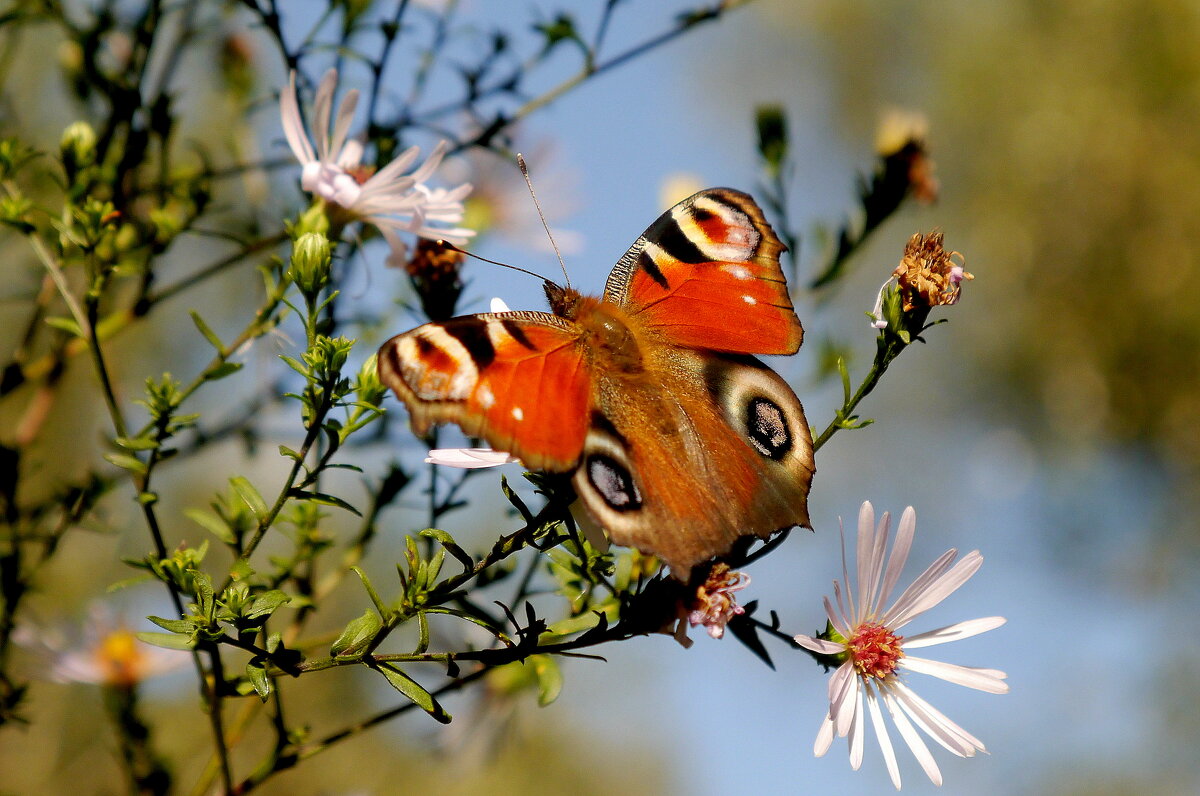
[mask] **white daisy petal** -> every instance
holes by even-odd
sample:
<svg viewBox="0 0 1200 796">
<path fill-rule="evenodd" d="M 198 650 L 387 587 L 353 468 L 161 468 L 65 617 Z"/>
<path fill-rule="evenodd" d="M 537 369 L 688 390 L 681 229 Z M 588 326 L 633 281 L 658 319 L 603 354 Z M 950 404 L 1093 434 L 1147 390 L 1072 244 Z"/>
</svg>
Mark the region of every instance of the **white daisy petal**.
<svg viewBox="0 0 1200 796">
<path fill-rule="evenodd" d="M 902 514 L 891 554 L 889 558 L 883 586 L 878 600 L 880 608 L 887 603 L 893 589 L 898 581 L 907 560 L 915 534 L 916 515 L 913 506 L 908 506 Z"/>
<path fill-rule="evenodd" d="M 982 743 L 976 738 L 943 714 L 902 683 L 897 681 L 891 685 L 898 702 L 909 716 L 923 731 L 949 751 L 959 756 L 966 757 L 974 756 L 977 750 L 986 751 Z"/>
<path fill-rule="evenodd" d="M 423 460 L 427 463 L 466 469 L 491 467 L 519 461 L 506 452 L 483 448 L 469 448 L 467 449 L 435 449 L 429 451 L 429 457 Z"/>
<path fill-rule="evenodd" d="M 918 577 L 909 586 L 883 614 L 879 619 L 881 623 L 891 626 L 895 616 L 902 612 L 907 612 L 911 605 L 925 593 L 929 585 L 948 570 L 957 556 L 957 550 L 952 548 L 941 555 Z"/>
<path fill-rule="evenodd" d="M 1003 676 L 997 676 L 997 670 L 968 667 L 916 657 L 906 656 L 900 663 L 900 667 L 915 672 L 926 674 L 953 683 L 975 689 L 998 694 L 1006 693 L 1010 690 Z"/>
<path fill-rule="evenodd" d="M 324 75 L 318 87 L 314 100 L 313 108 L 314 116 L 314 134 L 317 154 L 324 163 L 332 160 L 329 144 L 329 129 L 333 95 L 336 88 L 337 78 L 337 70 L 330 68 Z"/>
<path fill-rule="evenodd" d="M 844 652 L 845 645 L 801 634 L 799 634 L 793 637 L 796 643 L 807 649 L 820 654 L 828 655 L 832 655 Z"/>
<path fill-rule="evenodd" d="M 316 156 L 308 139 L 303 124 L 296 95 L 295 71 L 290 73 L 288 88 L 280 94 L 281 121 L 286 139 L 293 153 L 302 164 L 307 164 L 316 160 Z"/>
<path fill-rule="evenodd" d="M 509 312 L 511 311 L 508 305 L 499 297 L 493 297 L 490 302 L 490 307 L 489 311 L 496 314 Z"/>
<path fill-rule="evenodd" d="M 835 736 L 834 729 L 834 725 L 832 720 L 827 714 L 822 723 L 814 743 L 814 757 L 821 757 L 825 755 L 831 746 Z"/>
<path fill-rule="evenodd" d="M 856 584 L 858 595 L 856 604 L 859 608 L 852 621 L 856 624 L 863 621 L 865 612 L 869 610 L 868 595 L 872 589 L 870 575 L 873 565 L 873 554 L 876 529 L 874 508 L 869 502 L 865 502 L 860 508 L 856 551 L 857 573 Z M 849 596 L 849 583 L 847 579 L 847 587 Z"/>
<path fill-rule="evenodd" d="M 977 551 L 970 552 L 950 570 L 933 579 L 911 603 L 903 609 L 887 616 L 885 623 L 897 629 L 904 626 L 915 617 L 939 604 L 971 578 L 983 563 L 983 556 Z"/>
<path fill-rule="evenodd" d="M 849 730 L 849 758 L 852 769 L 857 771 L 861 766 L 863 758 L 864 737 L 863 716 L 863 688 L 857 686 L 854 690 L 854 705 L 853 718 Z"/>
<path fill-rule="evenodd" d="M 874 690 L 867 687 L 867 703 L 878 743 L 885 760 L 890 777 L 897 790 L 901 789 L 901 779 L 894 750 L 878 704 L 879 699 Z"/>
<path fill-rule="evenodd" d="M 942 783 L 942 778 L 940 770 L 927 746 L 902 710 L 898 709 L 892 694 L 884 691 L 883 698 L 890 716 L 907 745 L 931 781 L 939 787 Z"/>
<path fill-rule="evenodd" d="M 830 679 L 828 687 L 828 695 L 830 703 L 829 714 L 834 721 L 838 737 L 845 737 L 852 713 L 852 702 L 857 689 L 857 680 L 853 666 L 849 661 L 839 667 Z"/>
<path fill-rule="evenodd" d="M 967 638 L 999 627 L 1006 623 L 1006 618 L 995 616 L 961 622 L 937 629 L 905 637 L 903 644 L 905 650 L 937 645 Z"/>
</svg>

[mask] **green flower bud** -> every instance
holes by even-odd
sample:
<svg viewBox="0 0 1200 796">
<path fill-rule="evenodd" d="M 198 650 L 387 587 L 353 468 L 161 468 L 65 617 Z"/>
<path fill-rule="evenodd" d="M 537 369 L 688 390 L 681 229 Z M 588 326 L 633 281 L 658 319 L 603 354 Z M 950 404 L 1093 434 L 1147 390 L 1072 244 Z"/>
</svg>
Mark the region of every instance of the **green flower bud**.
<svg viewBox="0 0 1200 796">
<path fill-rule="evenodd" d="M 298 238 L 294 245 L 289 275 L 307 300 L 313 301 L 328 282 L 330 276 L 331 252 L 329 241 L 322 233 L 306 233 Z"/>
<path fill-rule="evenodd" d="M 65 128 L 60 141 L 60 154 L 69 182 L 73 182 L 79 171 L 93 163 L 95 158 L 96 134 L 91 125 L 85 121 L 76 121 Z"/>
</svg>

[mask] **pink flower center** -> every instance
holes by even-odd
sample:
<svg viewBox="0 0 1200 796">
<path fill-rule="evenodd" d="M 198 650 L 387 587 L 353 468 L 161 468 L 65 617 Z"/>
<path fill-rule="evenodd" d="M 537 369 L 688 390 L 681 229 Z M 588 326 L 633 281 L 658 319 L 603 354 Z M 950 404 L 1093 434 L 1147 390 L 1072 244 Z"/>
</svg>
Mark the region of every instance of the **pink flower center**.
<svg viewBox="0 0 1200 796">
<path fill-rule="evenodd" d="M 860 676 L 881 679 L 885 678 L 894 672 L 904 655 L 901 645 L 903 637 L 897 635 L 884 626 L 866 622 L 858 627 L 846 646 L 852 661 Z"/>
</svg>

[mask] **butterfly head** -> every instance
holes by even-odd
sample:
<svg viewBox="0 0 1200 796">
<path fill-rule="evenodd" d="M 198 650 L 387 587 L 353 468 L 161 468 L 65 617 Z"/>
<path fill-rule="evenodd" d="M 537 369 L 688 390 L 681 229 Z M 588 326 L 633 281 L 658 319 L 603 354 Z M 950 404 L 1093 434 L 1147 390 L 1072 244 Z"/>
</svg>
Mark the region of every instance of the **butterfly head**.
<svg viewBox="0 0 1200 796">
<path fill-rule="evenodd" d="M 543 286 L 550 308 L 554 315 L 571 320 L 578 318 L 581 305 L 584 297 L 573 288 L 560 286 L 546 279 Z"/>
</svg>

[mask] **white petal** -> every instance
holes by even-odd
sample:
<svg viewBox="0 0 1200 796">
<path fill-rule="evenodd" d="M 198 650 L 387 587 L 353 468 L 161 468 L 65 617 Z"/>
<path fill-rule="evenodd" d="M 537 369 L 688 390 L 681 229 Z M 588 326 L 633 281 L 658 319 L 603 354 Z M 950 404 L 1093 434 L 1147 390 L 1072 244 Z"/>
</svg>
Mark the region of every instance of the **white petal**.
<svg viewBox="0 0 1200 796">
<path fill-rule="evenodd" d="M 969 667 L 921 658 L 906 656 L 900 662 L 899 666 L 911 671 L 929 675 L 956 684 L 991 693 L 1001 694 L 1010 691 L 1008 686 L 1003 680 L 1007 676 L 997 670 Z"/>
<path fill-rule="evenodd" d="M 860 581 L 859 588 L 861 593 L 860 602 L 867 617 L 874 617 L 880 614 L 878 601 L 885 558 L 885 552 L 888 539 L 890 535 L 890 513 L 886 512 L 879 521 L 870 553 L 869 569 L 866 581 Z"/>
<path fill-rule="evenodd" d="M 829 655 L 833 655 L 845 651 L 846 647 L 842 644 L 801 634 L 799 634 L 793 637 L 797 644 L 804 648 L 820 654 Z"/>
<path fill-rule="evenodd" d="M 346 93 L 341 102 L 335 119 L 332 137 L 329 143 L 329 159 L 338 162 L 342 160 L 342 148 L 346 141 L 347 134 L 352 123 L 360 92 L 355 88 Z"/>
<path fill-rule="evenodd" d="M 490 302 L 490 307 L 489 311 L 492 313 L 503 313 L 511 311 L 507 304 L 499 297 L 493 297 Z"/>
<path fill-rule="evenodd" d="M 895 617 L 908 610 L 915 601 L 923 596 L 929 585 L 948 570 L 957 556 L 957 550 L 952 548 L 941 555 L 920 575 L 914 580 L 878 620 L 883 624 L 895 630 L 899 626 L 895 621 Z"/>
<path fill-rule="evenodd" d="M 360 165 L 364 152 L 364 148 L 362 142 L 356 139 L 351 139 L 346 141 L 339 154 L 335 163 L 340 168 L 345 170 L 354 168 Z M 365 190 L 366 184 L 363 185 Z"/>
<path fill-rule="evenodd" d="M 843 576 L 842 580 L 846 585 L 846 598 L 851 610 L 848 614 L 842 602 L 838 581 L 834 580 L 834 588 L 839 608 L 847 619 L 848 624 L 854 625 L 858 623 L 858 612 L 854 606 L 846 554 L 846 545 L 844 527 L 841 517 L 839 517 L 839 531 Z M 864 502 L 864 509 L 870 509 L 870 502 Z"/>
<path fill-rule="evenodd" d="M 867 688 L 867 703 L 878 742 L 886 763 L 890 777 L 897 790 L 901 789 L 901 780 L 897 762 L 892 744 L 878 704 L 878 698 L 874 690 Z"/>
<path fill-rule="evenodd" d="M 424 183 L 432 176 L 441 162 L 445 154 L 448 147 L 447 141 L 443 140 L 437 144 L 425 162 L 413 172 L 412 177 L 417 183 Z"/>
<path fill-rule="evenodd" d="M 897 708 L 893 694 L 887 691 L 883 691 L 883 698 L 889 713 L 901 735 L 931 781 L 936 785 L 940 786 L 942 781 L 940 770 L 927 746 L 906 716 L 903 711 Z"/>
<path fill-rule="evenodd" d="M 426 463 L 469 469 L 496 466 L 519 461 L 506 452 L 483 448 L 459 449 L 435 449 L 429 451 L 429 457 L 425 459 Z"/>
<path fill-rule="evenodd" d="M 828 752 L 834 738 L 834 727 L 832 719 L 827 714 L 822 723 L 814 743 L 814 757 L 822 757 Z"/>
<path fill-rule="evenodd" d="M 318 87 L 314 100 L 313 108 L 314 116 L 313 134 L 319 159 L 326 162 L 331 162 L 329 142 L 329 128 L 333 94 L 336 88 L 337 78 L 337 70 L 331 68 L 324 75 Z"/>
<path fill-rule="evenodd" d="M 896 629 L 902 627 L 918 615 L 937 605 L 963 585 L 976 573 L 983 562 L 983 556 L 977 550 L 969 553 L 950 570 L 933 579 L 921 593 L 915 595 L 910 605 L 892 615 L 890 611 L 886 622 L 887 626 Z"/>
<path fill-rule="evenodd" d="M 858 608 L 851 621 L 856 625 L 863 621 L 870 609 L 868 596 L 871 591 L 870 574 L 872 567 L 872 552 L 875 546 L 876 531 L 875 516 L 873 507 L 868 500 L 860 508 L 856 552 L 856 586 L 859 598 L 851 603 Z"/>
<path fill-rule="evenodd" d="M 838 737 L 845 737 L 853 712 L 853 703 L 857 691 L 858 679 L 852 665 L 848 660 L 838 668 L 830 679 L 828 686 L 828 697 L 830 702 L 829 715 L 834 721 Z"/>
<path fill-rule="evenodd" d="M 307 164 L 317 159 L 304 129 L 296 96 L 295 79 L 295 72 L 291 71 L 288 88 L 281 93 L 280 100 L 281 120 L 285 136 L 293 153 L 302 164 Z"/>
<path fill-rule="evenodd" d="M 823 602 L 826 612 L 827 618 L 837 632 L 843 636 L 849 638 L 851 634 L 850 627 L 845 618 L 844 614 L 835 612 L 833 606 L 830 602 L 828 597 L 824 597 Z M 841 604 L 839 586 L 835 580 L 834 586 L 835 590 L 835 594 L 838 598 L 839 606 L 841 610 Z"/>
<path fill-rule="evenodd" d="M 382 183 L 387 183 L 397 177 L 416 161 L 420 151 L 418 146 L 411 146 L 373 176 L 373 179 L 377 179 Z M 410 182 L 415 183 L 416 179 Z"/>
<path fill-rule="evenodd" d="M 905 509 L 901 517 L 892 551 L 889 558 L 883 586 L 878 601 L 879 608 L 886 604 L 898 580 L 907 561 L 915 533 L 916 516 L 914 508 L 910 506 Z"/>
<path fill-rule="evenodd" d="M 976 738 L 943 714 L 898 680 L 894 680 L 888 685 L 899 704 L 913 721 L 930 737 L 952 753 L 961 757 L 972 757 L 977 750 L 986 751 L 982 743 Z"/>
<path fill-rule="evenodd" d="M 863 715 L 864 689 L 860 687 L 855 689 L 855 700 L 853 716 L 849 737 L 849 758 L 852 769 L 856 771 L 862 766 L 864 741 Z"/>
<path fill-rule="evenodd" d="M 1007 621 L 1004 617 L 995 616 L 961 622 L 937 629 L 906 637 L 902 643 L 905 650 L 931 646 L 959 640 L 983 633 L 1001 626 Z"/>
</svg>

